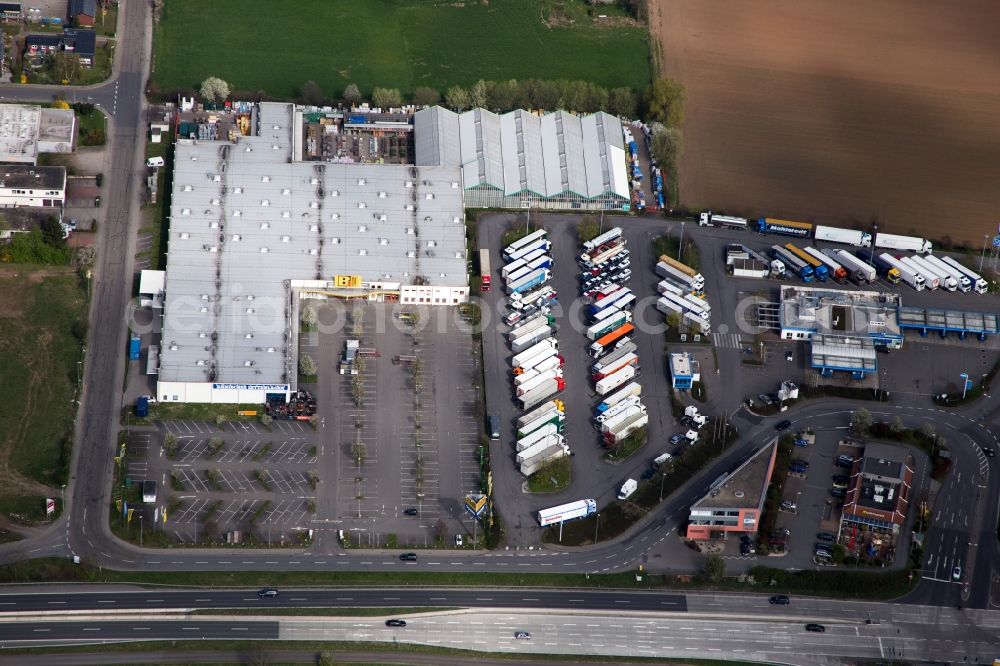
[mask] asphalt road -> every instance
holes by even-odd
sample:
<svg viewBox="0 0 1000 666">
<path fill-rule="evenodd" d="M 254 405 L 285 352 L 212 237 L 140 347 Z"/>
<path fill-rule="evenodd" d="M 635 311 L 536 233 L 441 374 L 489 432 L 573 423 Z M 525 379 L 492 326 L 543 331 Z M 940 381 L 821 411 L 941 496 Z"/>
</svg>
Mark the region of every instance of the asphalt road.
<svg viewBox="0 0 1000 666">
<path fill-rule="evenodd" d="M 276 621 L 249 621 L 243 622 L 221 621 L 209 621 L 193 618 L 184 620 L 149 620 L 113 621 L 96 620 L 64 622 L 0 623 L 0 644 L 9 647 L 22 643 L 43 641 L 47 643 L 77 641 L 106 641 L 175 639 L 226 640 L 246 640 L 279 639 L 279 627 Z"/>
</svg>

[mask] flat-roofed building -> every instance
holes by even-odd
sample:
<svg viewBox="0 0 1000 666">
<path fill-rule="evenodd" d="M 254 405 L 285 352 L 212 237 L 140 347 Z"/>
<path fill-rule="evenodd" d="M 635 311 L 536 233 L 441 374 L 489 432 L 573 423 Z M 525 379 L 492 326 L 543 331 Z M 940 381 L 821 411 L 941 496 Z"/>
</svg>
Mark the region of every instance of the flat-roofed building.
<svg viewBox="0 0 1000 666">
<path fill-rule="evenodd" d="M 840 532 L 843 539 L 859 538 L 867 532 L 897 535 L 905 522 L 911 500 L 914 465 L 912 457 L 902 448 L 878 443 L 870 443 L 865 446 L 862 457 L 854 463 L 841 517 Z"/>
<path fill-rule="evenodd" d="M 296 387 L 299 298 L 358 298 L 430 305 L 455 305 L 467 301 L 469 292 L 461 176 L 458 168 L 368 164 L 333 164 L 296 161 L 296 112 L 291 104 L 261 103 L 258 109 L 254 134 L 231 141 L 177 141 L 175 155 L 157 397 L 160 402 L 261 403 L 270 396 L 288 396 Z"/>
<path fill-rule="evenodd" d="M 876 345 L 894 349 L 901 347 L 903 340 L 898 314 L 901 303 L 899 294 L 890 292 L 839 290 L 790 285 L 781 287 L 780 318 L 781 339 L 790 340 L 810 340 L 816 333 L 846 337 L 867 337 Z"/>
</svg>

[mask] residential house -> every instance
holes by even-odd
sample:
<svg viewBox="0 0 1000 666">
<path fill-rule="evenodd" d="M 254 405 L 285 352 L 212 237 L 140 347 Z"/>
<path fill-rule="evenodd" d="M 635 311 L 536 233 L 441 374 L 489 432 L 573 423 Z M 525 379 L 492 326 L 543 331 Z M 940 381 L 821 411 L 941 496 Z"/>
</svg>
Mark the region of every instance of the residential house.
<svg viewBox="0 0 1000 666">
<path fill-rule="evenodd" d="M 66 52 L 70 52 L 75 54 L 79 57 L 81 66 L 90 67 L 94 65 L 96 50 L 96 32 L 93 30 L 85 30 L 65 29 L 63 35 L 63 48 Z"/>
<path fill-rule="evenodd" d="M 69 0 L 68 7 L 68 18 L 71 24 L 76 27 L 94 27 L 97 14 L 97 0 Z"/>
<path fill-rule="evenodd" d="M 26 37 L 25 42 L 24 63 L 35 68 L 40 67 L 44 62 L 44 57 L 62 51 L 72 53 L 78 56 L 82 67 L 92 67 L 95 61 L 96 47 L 96 32 L 92 30 L 65 29 L 62 35 L 31 34 Z"/>
</svg>

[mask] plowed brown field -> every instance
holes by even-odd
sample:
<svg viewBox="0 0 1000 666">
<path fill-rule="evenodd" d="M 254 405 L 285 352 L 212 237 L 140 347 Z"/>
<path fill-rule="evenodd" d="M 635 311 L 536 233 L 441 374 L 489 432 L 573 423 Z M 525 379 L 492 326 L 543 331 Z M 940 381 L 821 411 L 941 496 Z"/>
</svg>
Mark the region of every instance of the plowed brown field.
<svg viewBox="0 0 1000 666">
<path fill-rule="evenodd" d="M 684 153 L 679 166 L 681 201 L 688 206 L 776 216 L 828 224 L 863 225 L 877 219 L 880 230 L 967 242 L 978 248 L 1000 221 L 1000 2 L 993 0 L 930 1 L 926 0 L 762 0 L 740 3 L 729 0 L 651 0 L 651 23 L 662 52 L 662 74 L 682 80 L 687 89 Z"/>
</svg>

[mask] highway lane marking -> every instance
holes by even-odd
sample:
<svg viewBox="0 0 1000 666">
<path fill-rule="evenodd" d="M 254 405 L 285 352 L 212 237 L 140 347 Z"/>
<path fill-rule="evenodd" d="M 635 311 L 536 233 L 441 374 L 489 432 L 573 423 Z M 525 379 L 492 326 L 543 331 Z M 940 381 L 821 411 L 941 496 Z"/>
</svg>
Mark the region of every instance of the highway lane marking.
<svg viewBox="0 0 1000 666">
<path fill-rule="evenodd" d="M 201 629 L 198 627 L 182 627 L 181 630 L 195 631 Z"/>
<path fill-rule="evenodd" d="M 234 631 L 247 631 L 250 629 L 247 627 L 232 627 L 231 630 Z"/>
<path fill-rule="evenodd" d="M 48 601 L 47 603 L 51 605 L 54 604 L 65 604 L 68 602 L 64 601 Z"/>
<path fill-rule="evenodd" d="M 132 630 L 135 631 L 146 631 L 151 630 L 150 627 L 133 627 Z"/>
<path fill-rule="evenodd" d="M 116 603 L 116 600 L 98 600 L 98 602 L 96 603 L 112 604 Z"/>
<path fill-rule="evenodd" d="M 205 598 L 203 599 L 195 599 L 195 602 L 209 602 L 213 600 L 209 598 Z"/>
<path fill-rule="evenodd" d="M 165 600 L 161 599 L 146 599 L 147 603 L 161 603 Z"/>
<path fill-rule="evenodd" d="M 101 631 L 101 628 L 86 628 L 86 627 L 81 630 L 85 631 Z"/>
<path fill-rule="evenodd" d="M 50 632 L 51 630 L 52 629 L 44 628 L 39 628 L 32 630 L 37 633 L 46 632 Z"/>
</svg>

